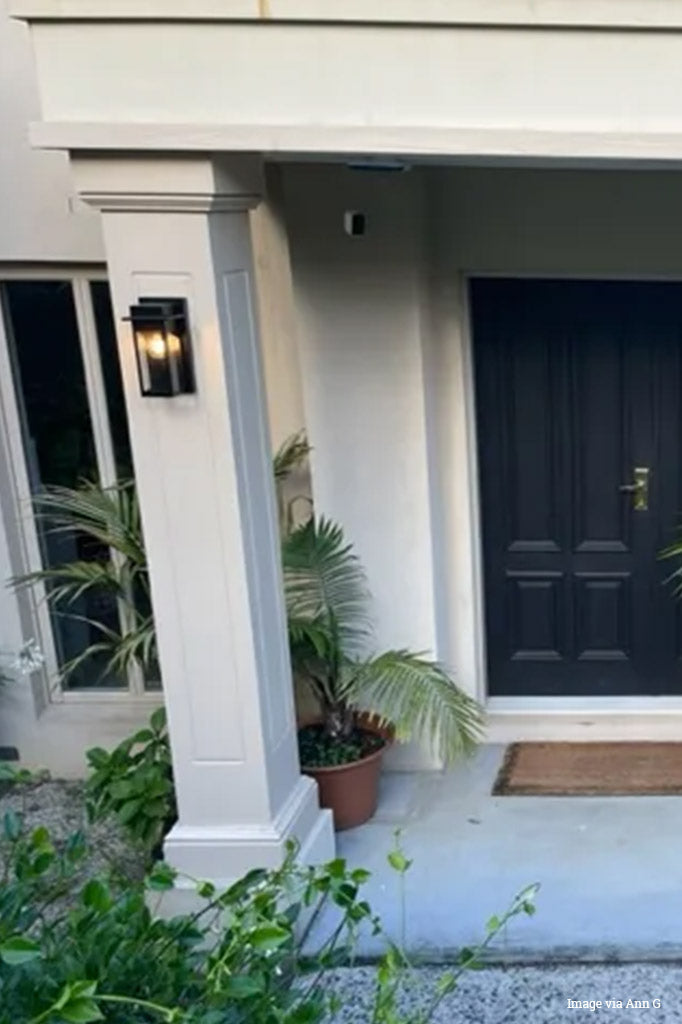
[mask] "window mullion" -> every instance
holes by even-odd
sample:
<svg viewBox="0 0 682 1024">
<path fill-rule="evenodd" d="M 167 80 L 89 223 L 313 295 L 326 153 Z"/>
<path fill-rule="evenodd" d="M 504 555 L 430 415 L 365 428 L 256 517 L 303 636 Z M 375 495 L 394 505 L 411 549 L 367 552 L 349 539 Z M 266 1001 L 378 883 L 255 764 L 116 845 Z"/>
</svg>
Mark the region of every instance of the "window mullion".
<svg viewBox="0 0 682 1024">
<path fill-rule="evenodd" d="M 89 283 L 85 277 L 76 277 L 73 281 L 74 295 L 86 384 L 87 395 L 101 486 L 107 487 L 114 485 L 117 479 L 116 466 L 106 399 L 106 395 Z"/>
</svg>

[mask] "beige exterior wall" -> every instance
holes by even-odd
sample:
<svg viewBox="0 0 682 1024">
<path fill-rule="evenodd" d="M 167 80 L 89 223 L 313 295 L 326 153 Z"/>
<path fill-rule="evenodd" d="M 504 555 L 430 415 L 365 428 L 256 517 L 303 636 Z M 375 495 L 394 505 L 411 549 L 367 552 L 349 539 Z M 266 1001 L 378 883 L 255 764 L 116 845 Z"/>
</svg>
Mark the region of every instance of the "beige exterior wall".
<svg viewBox="0 0 682 1024">
<path fill-rule="evenodd" d="M 10 19 L 5 0 L 0 0 L 0 124 L 2 135 L 0 152 L 0 263 L 26 261 L 62 261 L 102 263 L 104 256 L 99 220 L 96 215 L 75 199 L 66 154 L 39 152 L 31 149 L 28 136 L 28 124 L 39 116 L 38 88 L 29 33 L 26 25 Z"/>
</svg>

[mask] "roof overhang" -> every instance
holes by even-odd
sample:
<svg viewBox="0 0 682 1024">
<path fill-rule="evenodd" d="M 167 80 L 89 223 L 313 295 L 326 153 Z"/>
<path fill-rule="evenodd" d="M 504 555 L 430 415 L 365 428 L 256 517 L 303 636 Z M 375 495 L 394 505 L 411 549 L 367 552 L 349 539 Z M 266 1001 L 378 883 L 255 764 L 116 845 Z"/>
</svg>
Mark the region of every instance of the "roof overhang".
<svg viewBox="0 0 682 1024">
<path fill-rule="evenodd" d="M 682 150 L 682 0 L 323 0 L 108 0 L 105 10 L 101 0 L 13 0 L 13 14 L 29 22 L 36 57 L 43 121 L 31 128 L 34 145 L 76 151 L 252 151 L 281 158 L 328 159 L 350 156 L 393 155 L 415 160 L 582 162 L 680 163 Z"/>
</svg>

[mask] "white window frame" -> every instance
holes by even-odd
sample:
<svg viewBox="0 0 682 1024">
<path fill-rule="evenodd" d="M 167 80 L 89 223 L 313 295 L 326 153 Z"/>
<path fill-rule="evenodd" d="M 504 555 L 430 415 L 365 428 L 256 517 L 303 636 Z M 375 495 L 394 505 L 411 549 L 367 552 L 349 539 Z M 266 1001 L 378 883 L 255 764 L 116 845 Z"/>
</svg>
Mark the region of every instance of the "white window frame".
<svg viewBox="0 0 682 1024">
<path fill-rule="evenodd" d="M 12 267 L 0 265 L 0 288 L 6 281 L 71 281 L 96 458 L 102 486 L 116 483 L 116 469 L 90 282 L 108 280 L 105 268 L 98 266 L 53 265 Z M 17 553 L 19 564 L 17 575 L 43 568 L 40 542 L 32 507 L 31 492 L 23 438 L 20 399 L 14 384 L 15 375 L 4 318 L 0 309 L 0 428 L 3 432 L 8 455 L 9 479 L 7 483 L 16 517 L 20 549 Z M 44 586 L 38 583 L 25 597 L 34 628 L 34 635 L 45 657 L 42 679 L 45 701 L 49 703 L 117 703 L 131 700 L 157 707 L 160 697 L 159 691 L 145 689 L 142 670 L 135 666 L 128 674 L 128 686 L 119 688 L 67 689 L 61 683 L 52 623 Z"/>
</svg>

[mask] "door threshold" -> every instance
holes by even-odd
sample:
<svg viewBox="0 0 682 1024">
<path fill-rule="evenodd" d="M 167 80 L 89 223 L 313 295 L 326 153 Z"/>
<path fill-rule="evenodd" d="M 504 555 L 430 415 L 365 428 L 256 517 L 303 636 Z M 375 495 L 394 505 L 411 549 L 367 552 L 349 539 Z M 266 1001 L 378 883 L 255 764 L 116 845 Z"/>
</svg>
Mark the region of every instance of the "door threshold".
<svg viewBox="0 0 682 1024">
<path fill-rule="evenodd" d="M 519 741 L 566 741 L 595 740 L 682 741 L 682 697 L 666 697 L 552 698 L 542 697 L 490 698 L 487 703 L 487 742 L 504 743 Z"/>
</svg>

